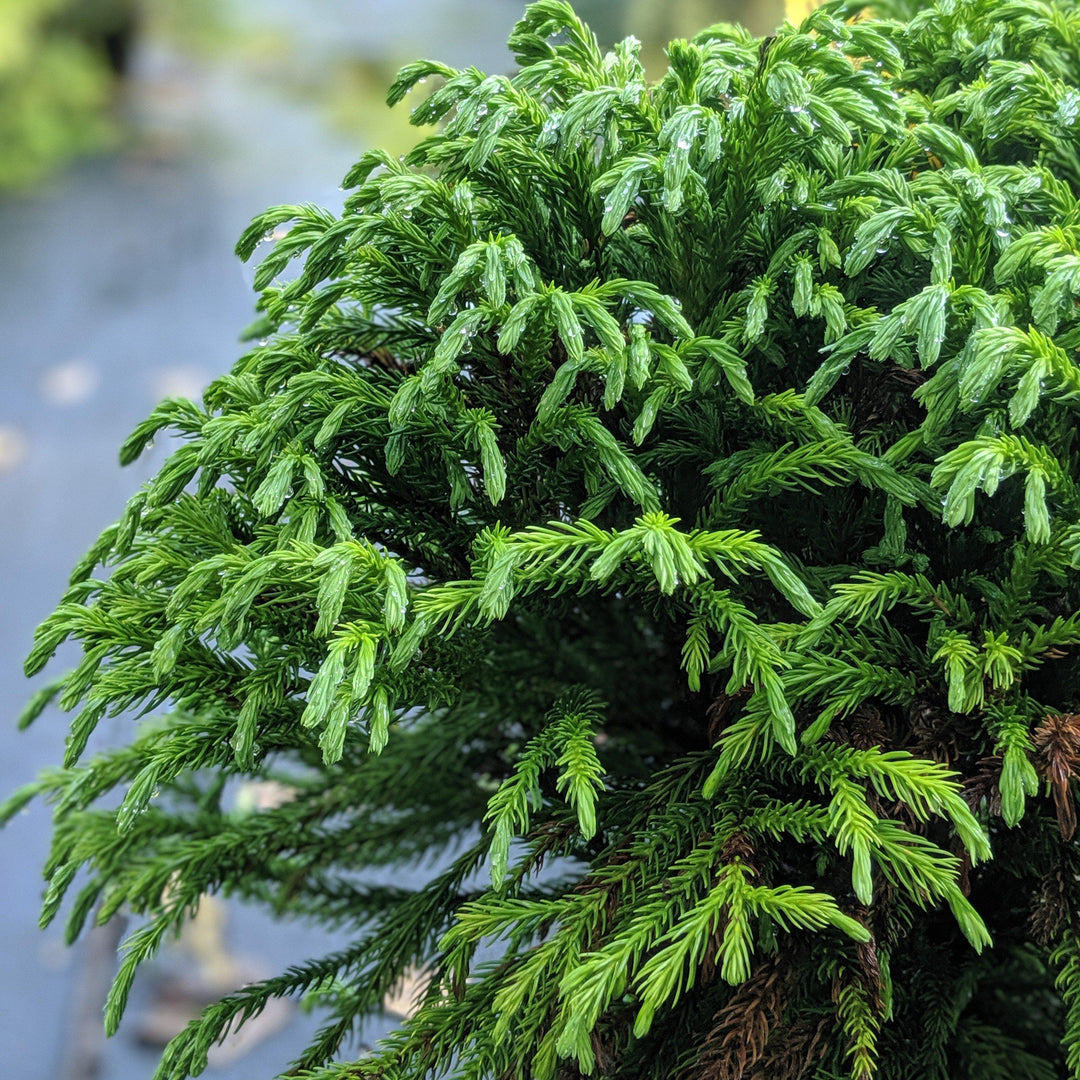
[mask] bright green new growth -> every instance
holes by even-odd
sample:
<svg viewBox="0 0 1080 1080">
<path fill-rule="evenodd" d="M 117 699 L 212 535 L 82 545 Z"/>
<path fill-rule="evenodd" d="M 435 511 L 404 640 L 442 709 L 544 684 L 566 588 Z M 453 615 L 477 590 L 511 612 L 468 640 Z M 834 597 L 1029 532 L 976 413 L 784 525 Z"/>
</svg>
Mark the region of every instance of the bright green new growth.
<svg viewBox="0 0 1080 1080">
<path fill-rule="evenodd" d="M 1069 2 L 946 0 L 905 22 L 860 17 L 856 6 L 833 3 L 763 42 L 725 25 L 669 46 L 669 73 L 647 86 L 632 38 L 605 55 L 565 3 L 543 0 L 530 8 L 510 39 L 521 70 L 512 79 L 418 62 L 389 91 L 392 105 L 427 77 L 438 84 L 412 115 L 442 126 L 402 160 L 372 151 L 349 173 L 342 217 L 309 205 L 271 208 L 242 237 L 240 255 L 279 235 L 257 272 L 263 339 L 196 403 L 164 401 L 122 449 L 129 462 L 163 429 L 183 443 L 81 564 L 59 609 L 41 627 L 27 669 L 36 673 L 67 637 L 83 644 L 82 664 L 36 697 L 27 722 L 54 696 L 75 714 L 66 762 L 12 799 L 6 814 L 41 793 L 56 807 L 45 921 L 78 879 L 67 936 L 124 908 L 139 917 L 108 1005 L 107 1027 L 116 1029 L 136 969 L 212 890 L 353 932 L 349 948 L 241 990 L 205 1011 L 165 1052 L 157 1080 L 197 1075 L 215 1038 L 278 995 L 312 991 L 328 1025 L 287 1075 L 315 1080 L 373 1077 L 563 1078 L 1051 1080 L 1080 1074 L 1080 872 L 1071 781 L 1080 764 L 1080 452 L 1076 439 L 1080 381 L 1080 11 Z M 359 1024 L 413 965 L 432 971 L 420 1010 L 373 1055 L 346 1064 Z M 297 797 L 246 817 L 221 805 L 224 780 L 239 774 L 285 779 Z M 98 720 L 128 709 L 153 714 L 129 746 L 81 758 Z M 419 890 L 365 884 L 366 867 L 410 867 L 435 855 L 441 870 Z"/>
</svg>

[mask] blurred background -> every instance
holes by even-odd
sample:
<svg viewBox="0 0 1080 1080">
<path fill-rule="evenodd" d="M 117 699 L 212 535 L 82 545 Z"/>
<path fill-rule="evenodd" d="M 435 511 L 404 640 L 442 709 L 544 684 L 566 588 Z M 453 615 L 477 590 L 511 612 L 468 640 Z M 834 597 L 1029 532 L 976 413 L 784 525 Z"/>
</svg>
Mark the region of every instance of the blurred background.
<svg viewBox="0 0 1080 1080">
<path fill-rule="evenodd" d="M 0 551 L 0 798 L 61 758 L 67 718 L 52 710 L 21 735 L 14 723 L 32 688 L 20 673 L 34 627 L 55 605 L 72 565 L 165 456 L 163 445 L 123 472 L 116 461 L 119 443 L 163 395 L 195 396 L 239 355 L 238 333 L 253 317 L 252 271 L 231 254 L 249 218 L 270 204 L 309 201 L 339 209 L 341 176 L 364 149 L 379 144 L 400 154 L 417 138 L 404 109 L 386 110 L 384 92 L 399 64 L 421 56 L 502 73 L 513 70 L 505 39 L 523 7 L 521 0 L 0 0 Z M 0 957 L 0 1059 L 4 1074 L 26 1080 L 149 1080 L 165 1037 L 182 1024 L 202 994 L 225 989 L 335 947 L 329 936 L 295 924 L 277 925 L 261 912 L 214 903 L 188 938 L 160 958 L 137 983 L 124 1028 L 106 1045 L 99 1034 L 103 985 L 112 975 L 119 922 L 66 949 L 58 926 L 41 933 L 36 926 L 49 833 L 49 808 L 33 803 L 0 836 Z M 784 0 L 576 0 L 604 45 L 634 32 L 654 78 L 664 71 L 663 43 L 719 20 L 739 21 L 766 34 L 785 17 Z M 274 1076 L 303 1046 L 319 1019 L 287 1006 L 223 1049 L 206 1075 L 226 1080 Z M 124 717 L 102 723 L 98 744 L 127 740 L 133 721 Z M 388 1015 L 361 1034 L 370 1043 L 391 1025 L 405 1002 L 388 1002 Z M 275 794 L 258 788 L 240 792 L 241 810 Z M 788 0 L 788 16 L 801 17 L 798 0 Z"/>
</svg>

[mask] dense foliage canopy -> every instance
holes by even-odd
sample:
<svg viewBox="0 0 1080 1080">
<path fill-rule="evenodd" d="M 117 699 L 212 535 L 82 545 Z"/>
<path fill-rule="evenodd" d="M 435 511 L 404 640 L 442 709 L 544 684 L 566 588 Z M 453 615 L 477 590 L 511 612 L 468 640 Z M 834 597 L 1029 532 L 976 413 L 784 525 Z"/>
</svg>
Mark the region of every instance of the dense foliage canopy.
<svg viewBox="0 0 1080 1080">
<path fill-rule="evenodd" d="M 668 74 L 648 86 L 631 38 L 606 55 L 564 2 L 540 0 L 513 31 L 513 78 L 423 61 L 403 69 L 389 103 L 431 79 L 413 119 L 441 125 L 403 159 L 370 151 L 350 173 L 341 217 L 311 205 L 275 207 L 258 217 L 238 245 L 243 258 L 274 234 L 257 272 L 261 339 L 198 402 L 166 400 L 123 447 L 129 462 L 163 429 L 183 441 L 79 566 L 60 607 L 41 627 L 27 668 L 36 673 L 67 637 L 82 643 L 83 662 L 36 697 L 28 722 L 54 697 L 75 714 L 64 762 L 8 802 L 7 815 L 39 793 L 56 807 L 44 918 L 52 920 L 75 882 L 67 935 L 125 908 L 144 919 L 128 940 L 106 1015 L 115 1030 L 137 968 L 212 890 L 354 933 L 353 945 L 225 997 L 167 1048 L 157 1080 L 197 1075 L 212 1041 L 274 996 L 310 991 L 329 1021 L 289 1077 L 515 1077 L 1041 1080 L 1080 1075 L 1080 875 L 1072 781 L 1080 762 L 1080 367 L 1080 9 L 1042 0 L 945 0 L 907 19 L 865 18 L 838 1 L 762 41 L 726 24 L 670 45 Z M 414 965 L 431 972 L 422 1007 L 375 1054 L 350 1062 L 349 1037 Z M 238 816 L 222 798 L 235 775 L 284 778 L 296 797 L 276 808 Z M 88 738 L 103 715 L 150 712 L 131 744 L 82 760 Z M 362 872 L 434 859 L 436 871 L 420 890 L 370 884 Z"/>
</svg>

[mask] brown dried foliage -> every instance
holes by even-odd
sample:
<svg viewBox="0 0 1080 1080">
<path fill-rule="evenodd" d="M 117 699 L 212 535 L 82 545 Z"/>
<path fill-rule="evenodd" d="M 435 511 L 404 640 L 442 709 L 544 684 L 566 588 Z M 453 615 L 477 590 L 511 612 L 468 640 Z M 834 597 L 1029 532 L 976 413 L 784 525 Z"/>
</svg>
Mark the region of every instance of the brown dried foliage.
<svg viewBox="0 0 1080 1080">
<path fill-rule="evenodd" d="M 713 1025 L 704 1041 L 702 1049 L 692 1069 L 684 1073 L 684 1080 L 746 1080 L 752 1074 L 748 1071 L 760 1062 L 765 1054 L 773 1027 L 781 1022 L 784 1006 L 784 974 L 776 959 L 759 964 L 748 980 L 737 989 L 731 998 L 713 1017 Z"/>
<path fill-rule="evenodd" d="M 758 965 L 748 981 L 738 988 L 726 1004 L 714 1015 L 712 1025 L 692 1066 L 683 1071 L 678 1080 L 803 1080 L 827 1048 L 826 1037 L 830 1029 L 829 1017 L 812 1020 L 785 1017 L 792 975 L 788 957 L 782 951 L 780 956 L 766 960 Z"/>
<path fill-rule="evenodd" d="M 815 1022 L 805 1020 L 796 1022 L 771 1038 L 763 1058 L 753 1068 L 745 1080 L 801 1080 L 809 1075 L 813 1067 L 827 1049 L 825 1038 L 831 1024 L 829 1018 L 823 1018 Z"/>
<path fill-rule="evenodd" d="M 989 813 L 994 816 L 1001 816 L 1001 801 L 1000 780 L 1003 763 L 1001 755 L 980 759 L 977 766 L 978 771 L 965 779 L 961 796 L 973 812 L 977 812 L 984 800 Z"/>
<path fill-rule="evenodd" d="M 880 746 L 884 749 L 891 748 L 891 741 L 881 710 L 870 702 L 863 702 L 847 719 L 834 721 L 830 727 L 827 738 L 839 744 L 849 745 L 858 750 L 865 750 Z"/>
<path fill-rule="evenodd" d="M 737 861 L 747 868 L 752 876 L 757 876 L 758 871 L 755 866 L 755 853 L 748 836 L 740 831 L 736 831 L 724 844 L 721 850 L 721 860 L 723 864 L 731 863 Z"/>
<path fill-rule="evenodd" d="M 732 694 L 722 692 L 717 696 L 707 709 L 706 716 L 708 723 L 708 736 L 710 744 L 715 744 L 722 736 L 725 719 L 735 705 L 750 696 L 751 687 L 745 687 Z"/>
<path fill-rule="evenodd" d="M 1070 788 L 1070 781 L 1080 770 L 1080 714 L 1048 714 L 1034 732 L 1034 742 L 1037 758 L 1037 764 L 1050 783 L 1055 805 L 1059 830 L 1063 839 L 1070 840 L 1076 831 L 1076 813 L 1074 800 Z"/>
<path fill-rule="evenodd" d="M 1057 944 L 1070 919 L 1070 905 L 1068 900 L 1069 884 L 1065 867 L 1060 865 L 1042 876 L 1039 889 L 1033 898 L 1029 922 L 1033 939 L 1039 944 L 1048 947 Z"/>
<path fill-rule="evenodd" d="M 868 942 L 859 943 L 856 948 L 856 957 L 858 964 L 858 976 L 867 993 L 871 1005 L 877 1012 L 881 1012 L 884 1006 L 883 994 L 884 990 L 882 981 L 880 963 L 875 939 L 871 938 Z"/>
</svg>

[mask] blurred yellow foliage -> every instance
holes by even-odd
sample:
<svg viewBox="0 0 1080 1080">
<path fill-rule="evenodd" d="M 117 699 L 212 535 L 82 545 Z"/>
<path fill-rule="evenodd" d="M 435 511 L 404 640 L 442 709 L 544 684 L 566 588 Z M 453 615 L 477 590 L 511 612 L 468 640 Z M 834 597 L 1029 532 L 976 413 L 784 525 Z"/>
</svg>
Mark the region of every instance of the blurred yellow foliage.
<svg viewBox="0 0 1080 1080">
<path fill-rule="evenodd" d="M 797 26 L 819 5 L 820 0 L 784 0 L 784 11 L 786 19 Z"/>
</svg>

